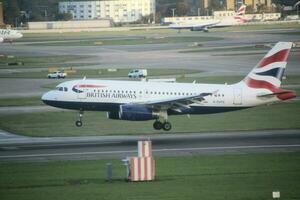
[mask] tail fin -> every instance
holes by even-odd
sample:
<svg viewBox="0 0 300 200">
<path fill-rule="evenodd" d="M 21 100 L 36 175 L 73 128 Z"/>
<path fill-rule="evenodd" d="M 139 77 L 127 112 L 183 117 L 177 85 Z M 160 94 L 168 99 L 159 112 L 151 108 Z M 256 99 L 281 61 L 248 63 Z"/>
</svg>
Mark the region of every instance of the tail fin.
<svg viewBox="0 0 300 200">
<path fill-rule="evenodd" d="M 238 9 L 237 14 L 238 15 L 244 15 L 246 10 L 246 5 L 240 5 L 242 6 Z"/>
<path fill-rule="evenodd" d="M 238 10 L 235 16 L 234 17 L 235 20 L 239 23 L 244 23 L 249 21 L 244 17 L 246 9 L 246 5 L 241 5 L 241 6 Z"/>
<path fill-rule="evenodd" d="M 291 42 L 278 42 L 264 57 L 254 68 L 247 76 L 243 81 L 244 81 L 247 86 L 251 88 L 262 89 L 267 89 L 273 93 L 271 94 L 278 94 L 277 97 L 280 98 L 280 94 L 282 97 L 282 92 L 285 92 L 285 97 L 287 96 L 285 91 L 279 89 L 281 84 L 282 79 L 287 63 L 287 59 L 293 43 Z M 290 96 L 294 96 L 295 94 L 290 93 Z M 288 98 L 284 98 L 284 100 L 286 99 Z"/>
</svg>

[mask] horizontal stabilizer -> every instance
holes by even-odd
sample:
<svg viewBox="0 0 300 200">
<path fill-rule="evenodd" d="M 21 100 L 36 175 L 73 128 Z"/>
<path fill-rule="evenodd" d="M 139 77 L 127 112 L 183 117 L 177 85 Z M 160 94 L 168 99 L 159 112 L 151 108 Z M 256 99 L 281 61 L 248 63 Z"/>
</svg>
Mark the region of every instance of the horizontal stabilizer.
<svg viewBox="0 0 300 200">
<path fill-rule="evenodd" d="M 258 98 L 271 98 L 276 96 L 278 98 L 282 100 L 285 100 L 290 99 L 296 97 L 296 95 L 293 91 L 283 90 L 281 91 L 272 93 L 264 94 L 257 95 Z"/>
</svg>

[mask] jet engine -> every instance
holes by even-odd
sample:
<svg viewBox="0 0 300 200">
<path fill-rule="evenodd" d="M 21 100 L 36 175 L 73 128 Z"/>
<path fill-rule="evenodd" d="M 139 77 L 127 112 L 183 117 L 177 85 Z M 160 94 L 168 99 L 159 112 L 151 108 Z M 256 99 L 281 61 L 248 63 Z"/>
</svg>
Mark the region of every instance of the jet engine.
<svg viewBox="0 0 300 200">
<path fill-rule="evenodd" d="M 189 30 L 194 31 L 199 31 L 208 32 L 208 27 L 193 27 Z"/>
<path fill-rule="evenodd" d="M 120 118 L 119 112 L 113 111 L 115 112 L 107 112 L 107 118 L 110 119 L 114 119 L 119 120 Z"/>
<path fill-rule="evenodd" d="M 150 120 L 155 119 L 157 118 L 151 110 L 142 105 L 121 105 L 120 108 L 120 118 L 124 120 L 139 121 Z"/>
<path fill-rule="evenodd" d="M 148 120 L 157 119 L 158 117 L 158 116 L 154 114 L 152 110 L 149 109 L 142 105 L 138 105 L 127 104 L 123 105 L 120 105 L 119 112 L 109 112 L 107 113 L 107 117 L 110 119 L 118 119 L 122 120 L 139 121 L 144 121 Z"/>
<path fill-rule="evenodd" d="M 1 36 L 0 38 L 0 42 L 1 44 L 4 40 Z"/>
</svg>

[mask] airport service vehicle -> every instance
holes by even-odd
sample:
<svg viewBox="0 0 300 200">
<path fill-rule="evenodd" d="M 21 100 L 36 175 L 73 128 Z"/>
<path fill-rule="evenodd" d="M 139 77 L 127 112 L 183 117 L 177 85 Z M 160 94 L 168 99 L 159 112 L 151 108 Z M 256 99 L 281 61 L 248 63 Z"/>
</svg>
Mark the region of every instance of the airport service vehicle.
<svg viewBox="0 0 300 200">
<path fill-rule="evenodd" d="M 229 18 L 225 18 L 222 20 L 212 20 L 204 22 L 194 23 L 195 24 L 189 23 L 173 23 L 168 26 L 169 29 L 175 29 L 179 31 L 183 29 L 189 29 L 192 31 L 201 31 L 208 32 L 208 29 L 212 28 L 216 28 L 225 27 L 236 25 L 248 22 L 249 21 L 245 19 L 244 16 L 246 9 L 246 5 L 242 5 L 238 10 L 235 16 L 233 16 Z"/>
<path fill-rule="evenodd" d="M 284 90 L 280 88 L 281 80 L 287 64 L 287 60 L 292 44 L 291 42 L 278 42 L 264 57 L 244 79 L 237 83 L 231 85 L 223 84 L 172 83 L 154 82 L 132 81 L 94 80 L 85 79 L 68 81 L 60 84 L 53 90 L 46 93 L 42 96 L 42 101 L 48 105 L 60 108 L 79 110 L 79 117 L 76 122 L 76 126 L 82 126 L 83 111 L 106 111 L 108 119 L 137 121 L 150 120 L 154 120 L 153 128 L 157 130 L 161 129 L 168 131 L 172 128 L 171 124 L 168 120 L 168 115 L 197 114 L 202 114 L 217 113 L 240 110 L 274 102 L 287 100 L 296 97 L 293 91 Z"/>
<path fill-rule="evenodd" d="M 5 42 L 3 41 L 7 41 L 11 42 L 16 39 L 22 38 L 23 36 L 23 34 L 15 30 L 4 29 L 0 29 L 0 43 Z"/>
<path fill-rule="evenodd" d="M 47 76 L 49 79 L 54 78 L 55 79 L 56 78 L 61 79 L 59 78 L 64 78 L 68 75 L 66 73 L 58 71 L 54 71 L 56 72 L 49 73 Z"/>
<path fill-rule="evenodd" d="M 143 78 L 147 77 L 147 70 L 145 69 L 133 69 L 135 70 L 131 70 L 128 74 L 128 77 L 131 78 Z"/>
</svg>

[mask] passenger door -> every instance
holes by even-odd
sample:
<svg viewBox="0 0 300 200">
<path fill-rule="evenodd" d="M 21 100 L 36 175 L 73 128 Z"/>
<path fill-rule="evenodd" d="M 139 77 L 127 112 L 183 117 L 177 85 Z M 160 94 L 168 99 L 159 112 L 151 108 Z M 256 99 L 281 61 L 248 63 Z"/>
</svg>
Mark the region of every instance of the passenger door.
<svg viewBox="0 0 300 200">
<path fill-rule="evenodd" d="M 234 92 L 233 104 L 236 105 L 241 105 L 242 103 L 242 89 L 240 88 L 234 88 L 233 94 Z"/>
</svg>

